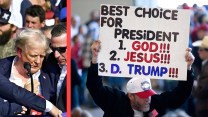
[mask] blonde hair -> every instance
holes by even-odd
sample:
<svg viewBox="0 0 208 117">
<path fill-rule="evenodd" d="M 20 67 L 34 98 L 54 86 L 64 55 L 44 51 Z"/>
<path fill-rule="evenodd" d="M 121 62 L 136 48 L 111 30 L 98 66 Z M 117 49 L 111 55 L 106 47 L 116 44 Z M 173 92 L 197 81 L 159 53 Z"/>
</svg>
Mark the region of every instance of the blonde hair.
<svg viewBox="0 0 208 117">
<path fill-rule="evenodd" d="M 18 35 L 15 41 L 15 50 L 17 50 L 19 48 L 23 50 L 29 49 L 27 48 L 31 46 L 31 45 L 38 44 L 38 46 L 42 47 L 46 50 L 44 51 L 47 52 L 49 48 L 49 44 L 48 40 L 45 36 L 40 30 L 36 29 L 34 29 L 26 28 L 22 30 Z"/>
</svg>

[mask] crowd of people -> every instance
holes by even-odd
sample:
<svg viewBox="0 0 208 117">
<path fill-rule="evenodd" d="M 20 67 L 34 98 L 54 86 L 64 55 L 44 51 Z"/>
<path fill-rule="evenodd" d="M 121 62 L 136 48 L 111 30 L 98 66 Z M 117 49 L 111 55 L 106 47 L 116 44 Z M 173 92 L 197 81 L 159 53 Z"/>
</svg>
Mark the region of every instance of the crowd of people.
<svg viewBox="0 0 208 117">
<path fill-rule="evenodd" d="M 75 63 L 75 64 L 71 66 L 75 69 L 71 72 L 73 77 L 71 77 L 74 82 L 72 82 L 72 92 L 71 96 L 73 100 L 71 106 L 72 113 L 77 112 L 77 108 L 94 107 L 100 107 L 104 112 L 104 116 L 133 116 L 132 113 L 140 115 L 141 114 L 148 115 L 144 110 L 138 109 L 140 104 L 140 103 L 136 97 L 132 92 L 128 90 L 128 83 L 132 80 L 125 78 L 109 78 L 107 77 L 103 78 L 97 75 L 97 63 L 92 61 L 97 57 L 93 57 L 97 54 L 93 55 L 93 51 L 96 50 L 94 46 L 97 43 L 101 43 L 99 41 L 99 11 L 93 10 L 90 14 L 90 18 L 86 23 L 81 24 L 81 18 L 76 13 L 76 15 L 72 13 L 71 20 L 71 56 Z M 208 110 L 207 106 L 208 104 L 207 85 L 208 72 L 207 68 L 208 64 L 208 8 L 206 5 L 202 6 L 195 4 L 193 6 L 189 6 L 185 3 L 178 6 L 178 9 L 186 9 L 192 12 L 190 19 L 190 28 L 189 45 L 188 45 L 191 50 L 188 49 L 189 56 L 191 59 L 191 71 L 188 70 L 188 78 L 187 82 L 180 88 L 182 82 L 177 81 L 165 80 L 151 80 L 152 88 L 156 90 L 160 95 L 154 94 L 150 95 L 146 100 L 150 105 L 146 104 L 149 108 L 148 112 L 152 112 L 153 116 L 155 108 L 158 116 L 169 116 L 174 113 L 176 116 L 176 113 L 183 113 L 183 116 L 203 117 L 208 116 Z M 183 93 L 177 91 L 176 89 L 183 89 Z M 104 84 L 113 88 L 103 86 Z M 121 90 L 128 94 L 121 93 Z M 154 106 L 158 104 L 160 105 L 160 107 Z M 119 89 L 118 92 L 115 88 Z M 192 53 L 194 57 L 192 59 Z M 171 91 L 171 93 L 165 93 Z M 112 97 L 110 99 L 106 97 Z M 165 100 L 168 96 L 168 100 Z M 167 102 L 171 100 L 173 102 Z M 175 99 L 170 98 L 174 97 Z M 144 112 L 146 113 L 139 113 Z"/>
<path fill-rule="evenodd" d="M 66 113 L 66 86 L 67 64 L 66 53 L 67 55 L 67 48 L 66 13 L 66 0 L 2 0 L 0 3 L 0 80 L 1 93 L 0 98 L 0 116 L 32 115 L 35 116 L 50 115 L 56 117 L 60 117 Z"/>
</svg>

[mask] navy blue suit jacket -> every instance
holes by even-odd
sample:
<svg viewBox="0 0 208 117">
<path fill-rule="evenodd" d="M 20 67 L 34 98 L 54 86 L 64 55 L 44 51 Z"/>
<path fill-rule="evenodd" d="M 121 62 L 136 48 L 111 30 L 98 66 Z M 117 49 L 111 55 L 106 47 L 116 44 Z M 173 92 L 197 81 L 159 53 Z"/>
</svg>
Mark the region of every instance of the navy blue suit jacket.
<svg viewBox="0 0 208 117">
<path fill-rule="evenodd" d="M 40 84 L 42 96 L 46 99 L 52 102 L 55 102 L 55 88 L 54 90 L 55 81 L 51 79 L 48 75 L 41 70 L 41 73 L 39 77 Z M 22 109 L 21 105 L 19 105 L 15 103 L 9 102 L 5 102 L 3 98 L 0 98 L 0 115 L 12 115 L 17 112 L 20 112 Z M 10 78 L 11 70 L 12 63 L 14 59 L 14 56 L 6 58 L 3 59 L 0 59 L 0 66 L 1 64 L 0 71 L 0 75 L 1 73 L 4 77 L 9 79 Z M 22 97 L 22 100 L 24 100 L 24 95 L 29 95 L 27 94 L 23 94 L 19 93 L 15 95 Z M 36 100 L 31 100 L 30 104 L 31 103 L 36 103 Z"/>
<path fill-rule="evenodd" d="M 55 82 L 55 87 L 57 90 L 57 85 L 59 78 L 61 69 L 58 64 L 58 62 L 55 57 L 54 58 L 53 52 L 49 54 L 47 58 L 48 59 L 45 59 L 43 66 L 43 68 L 46 72 L 47 70 L 47 72 L 51 78 L 51 79 L 55 79 L 56 83 Z M 67 97 L 66 92 L 66 76 L 62 84 L 62 86 L 60 90 L 58 99 L 56 100 L 56 104 L 55 104 L 57 108 L 59 108 L 62 112 L 66 112 L 66 95 Z"/>
</svg>

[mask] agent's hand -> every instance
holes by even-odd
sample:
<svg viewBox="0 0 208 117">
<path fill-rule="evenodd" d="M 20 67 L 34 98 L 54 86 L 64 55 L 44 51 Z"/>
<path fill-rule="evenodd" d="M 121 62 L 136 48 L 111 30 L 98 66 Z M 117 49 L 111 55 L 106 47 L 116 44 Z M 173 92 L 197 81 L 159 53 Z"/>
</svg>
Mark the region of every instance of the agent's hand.
<svg viewBox="0 0 208 117">
<path fill-rule="evenodd" d="M 20 116 L 21 115 L 25 115 L 27 111 L 27 108 L 23 106 L 22 107 L 22 111 L 18 114 L 16 114 Z"/>
<path fill-rule="evenodd" d="M 54 107 L 50 110 L 52 111 L 49 111 L 50 115 L 52 115 L 54 117 L 62 117 L 61 113 L 62 115 L 62 111 L 60 110 L 55 106 L 52 106 Z"/>
<path fill-rule="evenodd" d="M 101 47 L 100 43 L 102 42 L 100 40 L 96 40 L 95 43 L 94 41 L 91 47 L 92 55 L 92 63 L 95 64 L 97 63 L 98 54 L 100 51 Z"/>
<path fill-rule="evenodd" d="M 38 80 L 34 79 L 33 78 L 34 88 L 34 92 L 33 93 L 37 94 L 35 95 L 39 94 L 38 89 L 38 88 L 40 84 Z M 24 88 L 28 90 L 29 91 L 31 91 L 31 82 L 27 82 L 24 86 Z"/>
<path fill-rule="evenodd" d="M 190 70 L 191 70 L 191 67 L 195 59 L 195 58 L 191 52 L 192 49 L 191 48 L 187 48 L 186 50 L 185 59 L 187 63 L 187 69 Z"/>
<path fill-rule="evenodd" d="M 23 115 L 26 114 L 27 110 L 27 108 L 23 106 L 22 105 L 22 110 L 21 114 Z"/>
</svg>

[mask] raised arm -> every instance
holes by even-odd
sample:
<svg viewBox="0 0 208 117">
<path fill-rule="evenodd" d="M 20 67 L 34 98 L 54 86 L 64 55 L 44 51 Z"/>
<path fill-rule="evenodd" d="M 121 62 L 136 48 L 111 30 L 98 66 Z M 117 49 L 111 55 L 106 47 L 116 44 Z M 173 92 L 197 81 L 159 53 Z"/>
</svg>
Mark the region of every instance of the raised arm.
<svg viewBox="0 0 208 117">
<path fill-rule="evenodd" d="M 185 56 L 185 60 L 187 63 L 187 81 L 179 81 L 179 82 L 176 88 L 175 88 L 171 91 L 164 92 L 158 95 L 156 95 L 152 96 L 152 106 L 160 113 L 165 113 L 166 109 L 174 109 L 179 108 L 184 102 L 185 104 L 186 98 L 187 100 L 190 95 L 192 90 L 193 84 L 194 76 L 191 69 L 191 66 L 194 60 L 194 57 L 190 51 L 192 50 L 187 48 Z"/>
<path fill-rule="evenodd" d="M 100 76 L 98 76 L 98 67 L 97 60 L 98 54 L 100 50 L 100 41 L 95 41 L 92 46 L 91 48 L 92 52 L 92 63 L 89 69 L 88 70 L 87 83 L 87 87 L 96 104 L 103 110 L 106 112 L 106 111 L 111 110 L 112 107 L 113 109 L 113 105 L 117 105 L 123 102 L 119 97 L 125 97 L 125 93 L 119 90 L 115 89 L 105 86 L 103 86 L 102 79 L 102 77 Z"/>
</svg>

